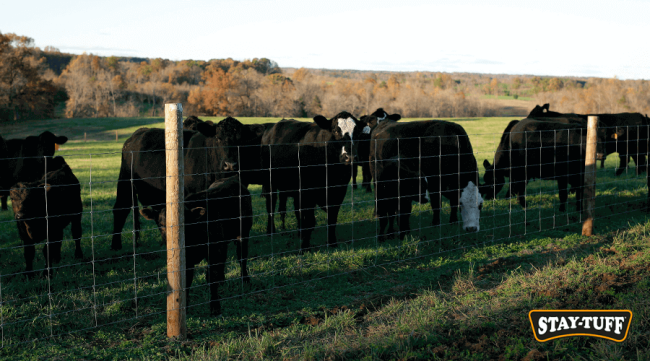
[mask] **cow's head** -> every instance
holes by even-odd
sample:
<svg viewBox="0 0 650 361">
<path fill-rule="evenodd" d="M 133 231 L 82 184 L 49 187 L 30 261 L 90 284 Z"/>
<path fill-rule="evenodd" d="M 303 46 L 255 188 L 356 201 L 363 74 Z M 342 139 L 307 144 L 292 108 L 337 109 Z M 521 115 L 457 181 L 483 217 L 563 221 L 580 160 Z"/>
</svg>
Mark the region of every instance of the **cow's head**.
<svg viewBox="0 0 650 361">
<path fill-rule="evenodd" d="M 12 205 L 15 221 L 23 223 L 29 237 L 37 241 L 43 239 L 47 238 L 46 203 L 46 197 L 53 187 L 47 183 L 25 183 L 19 182 L 12 187 L 10 191 L 10 196 L 12 200 Z"/>
<path fill-rule="evenodd" d="M 191 115 L 186 118 L 183 122 L 183 129 L 189 130 L 198 131 L 199 125 L 200 123 L 204 123 L 204 121 L 197 117 L 193 115 Z"/>
<path fill-rule="evenodd" d="M 484 200 L 479 191 L 479 187 L 470 180 L 462 190 L 459 202 L 459 206 L 461 210 L 461 214 L 463 221 L 463 227 L 466 232 L 478 232 L 480 229 L 480 212 L 481 212 Z"/>
<path fill-rule="evenodd" d="M 356 158 L 358 142 L 355 145 L 355 139 L 358 139 L 363 132 L 365 125 L 348 112 L 341 112 L 333 118 L 329 120 L 322 115 L 318 115 L 313 118 L 314 122 L 322 129 L 326 130 L 332 133 L 334 139 L 341 150 L 339 157 L 339 161 L 347 165 L 351 164 L 354 156 Z"/>
<path fill-rule="evenodd" d="M 26 137 L 21 147 L 20 154 L 14 175 L 17 180 L 24 181 L 33 181 L 37 180 L 45 174 L 45 162 L 44 157 L 50 157 L 54 156 L 55 152 L 59 145 L 65 144 L 69 138 L 62 136 L 57 136 L 47 130 L 38 136 L 30 136 Z"/>
<path fill-rule="evenodd" d="M 547 116 L 550 107 L 549 103 L 547 103 L 542 106 L 536 105 L 534 109 L 530 112 L 528 118 L 543 117 Z"/>
<path fill-rule="evenodd" d="M 254 136 L 246 126 L 236 119 L 231 117 L 228 117 L 215 124 L 211 122 L 203 122 L 197 124 L 197 129 L 200 133 L 209 138 L 213 138 L 216 143 L 214 147 L 220 160 L 219 169 L 223 172 L 235 172 L 239 170 L 239 151 L 238 146 L 245 146 L 250 139 Z"/>
</svg>

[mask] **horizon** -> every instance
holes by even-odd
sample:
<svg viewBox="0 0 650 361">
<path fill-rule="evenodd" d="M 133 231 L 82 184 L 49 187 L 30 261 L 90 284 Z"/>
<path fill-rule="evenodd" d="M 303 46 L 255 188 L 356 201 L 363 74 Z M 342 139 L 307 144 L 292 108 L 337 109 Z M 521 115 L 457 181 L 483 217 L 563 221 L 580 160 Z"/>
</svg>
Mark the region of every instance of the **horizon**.
<svg viewBox="0 0 650 361">
<path fill-rule="evenodd" d="M 637 34 L 650 33 L 650 26 L 642 15 L 650 13 L 650 2 L 626 0 L 613 5 L 583 1 L 568 3 L 560 1 L 521 4 L 514 1 L 502 1 L 488 5 L 472 0 L 462 5 L 449 5 L 440 1 L 411 1 L 398 7 L 387 1 L 359 2 L 350 3 L 340 0 L 306 5 L 294 0 L 275 3 L 259 0 L 209 2 L 187 0 L 183 2 L 154 2 L 135 3 L 116 1 L 109 8 L 102 4 L 70 1 L 55 4 L 43 1 L 35 2 L 37 15 L 29 18 L 11 17 L 5 21 L 0 31 L 31 37 L 37 47 L 52 46 L 65 53 L 80 54 L 84 52 L 102 56 L 161 58 L 175 61 L 231 58 L 236 60 L 267 58 L 277 62 L 281 68 L 299 68 L 380 72 L 433 72 L 590 78 L 650 79 L 650 67 L 645 60 L 650 54 L 650 45 Z M 8 13 L 17 14 L 24 10 L 19 3 L 7 4 Z"/>
</svg>

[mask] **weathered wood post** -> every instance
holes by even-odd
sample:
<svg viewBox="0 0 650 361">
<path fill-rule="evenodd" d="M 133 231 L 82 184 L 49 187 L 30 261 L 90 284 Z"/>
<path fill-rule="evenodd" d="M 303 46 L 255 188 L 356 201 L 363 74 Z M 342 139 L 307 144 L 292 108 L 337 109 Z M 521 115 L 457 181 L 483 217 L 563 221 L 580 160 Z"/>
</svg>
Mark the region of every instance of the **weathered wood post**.
<svg viewBox="0 0 650 361">
<path fill-rule="evenodd" d="M 186 268 L 183 203 L 184 197 L 184 172 L 182 118 L 182 103 L 165 104 L 165 138 L 166 160 L 166 219 L 167 273 L 168 282 L 167 307 L 167 335 L 171 338 L 185 339 L 187 334 L 186 319 Z"/>
<path fill-rule="evenodd" d="M 118 132 L 116 129 L 115 134 L 115 139 L 117 143 L 118 140 Z"/>
<path fill-rule="evenodd" d="M 595 215 L 596 189 L 596 166 L 597 144 L 598 116 L 589 116 L 588 120 L 587 137 L 585 167 L 584 185 L 583 198 L 583 205 L 584 219 L 582 233 L 585 236 L 593 236 L 593 220 Z"/>
</svg>

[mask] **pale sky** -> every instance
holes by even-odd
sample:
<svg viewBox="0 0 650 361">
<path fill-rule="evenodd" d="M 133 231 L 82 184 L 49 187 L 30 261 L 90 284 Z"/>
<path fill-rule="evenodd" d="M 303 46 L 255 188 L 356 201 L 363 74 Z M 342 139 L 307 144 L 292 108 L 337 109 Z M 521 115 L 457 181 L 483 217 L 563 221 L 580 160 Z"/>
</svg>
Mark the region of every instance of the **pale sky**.
<svg viewBox="0 0 650 361">
<path fill-rule="evenodd" d="M 230 57 L 239 60 L 265 57 L 275 61 L 282 67 L 402 71 L 429 71 L 611 77 L 616 76 L 623 79 L 650 79 L 650 1 L 520 1 L 387 1 L 383 0 L 367 1 L 339 0 L 321 1 L 298 0 L 278 1 L 247 0 L 107 1 L 5 1 L 1 9 L 0 32 L 30 36 L 40 48 L 51 45 L 64 52 L 139 57 L 205 60 Z"/>
</svg>

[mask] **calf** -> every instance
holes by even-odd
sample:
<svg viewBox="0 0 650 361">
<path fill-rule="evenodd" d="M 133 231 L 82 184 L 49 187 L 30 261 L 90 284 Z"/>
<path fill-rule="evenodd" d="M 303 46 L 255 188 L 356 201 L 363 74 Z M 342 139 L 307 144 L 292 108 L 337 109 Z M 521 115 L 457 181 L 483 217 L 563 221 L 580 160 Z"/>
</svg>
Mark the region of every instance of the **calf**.
<svg viewBox="0 0 650 361">
<path fill-rule="evenodd" d="M 380 232 L 379 241 L 383 242 L 386 237 L 394 234 L 393 224 L 396 218 L 400 232 L 398 238 L 403 239 L 410 230 L 409 220 L 412 209 L 412 202 L 418 202 L 421 194 L 420 187 L 420 176 L 418 172 L 410 169 L 395 157 L 380 161 L 374 162 L 373 169 L 377 176 L 375 184 L 375 192 L 377 201 L 375 213 L 379 221 L 379 228 Z M 388 224 L 388 229 L 384 235 L 384 230 Z"/>
<path fill-rule="evenodd" d="M 6 166 L 4 174 L 8 177 L 7 186 L 3 187 L 0 183 L 0 199 L 3 210 L 7 210 L 7 197 L 9 194 L 9 188 L 16 183 L 21 182 L 33 182 L 44 176 L 44 158 L 53 156 L 58 146 L 66 143 L 68 138 L 64 136 L 57 136 L 47 130 L 38 136 L 29 136 L 24 139 L 10 139 L 6 141 L 7 151 L 7 155 Z"/>
<path fill-rule="evenodd" d="M 210 287 L 210 314 L 217 315 L 221 313 L 221 308 L 218 290 L 219 286 L 225 279 L 225 268 L 228 244 L 232 241 L 236 242 L 237 250 L 237 257 L 241 267 L 241 276 L 244 282 L 250 282 L 247 269 L 248 241 L 253 218 L 251 196 L 247 189 L 238 180 L 236 176 L 214 182 L 207 190 L 188 195 L 184 201 L 186 261 L 186 289 L 188 301 L 194 274 L 194 267 L 205 259 L 208 263 L 206 275 L 206 280 Z M 146 219 L 155 220 L 166 244 L 166 207 L 160 208 L 143 208 L 140 212 Z"/>
<path fill-rule="evenodd" d="M 46 262 L 46 275 L 51 276 L 50 269 L 52 263 L 58 263 L 61 258 L 61 250 L 64 228 L 71 224 L 73 238 L 75 242 L 75 258 L 83 258 L 80 242 L 82 235 L 81 219 L 83 209 L 80 192 L 80 183 L 62 157 L 56 157 L 47 160 L 47 170 L 55 169 L 48 172 L 39 181 L 27 183 L 20 182 L 11 188 L 10 194 L 15 218 L 20 237 L 24 244 L 24 255 L 26 263 L 26 272 L 29 277 L 33 277 L 33 261 L 35 253 L 35 243 L 47 239 L 47 243 L 43 248 L 43 252 Z"/>
</svg>

